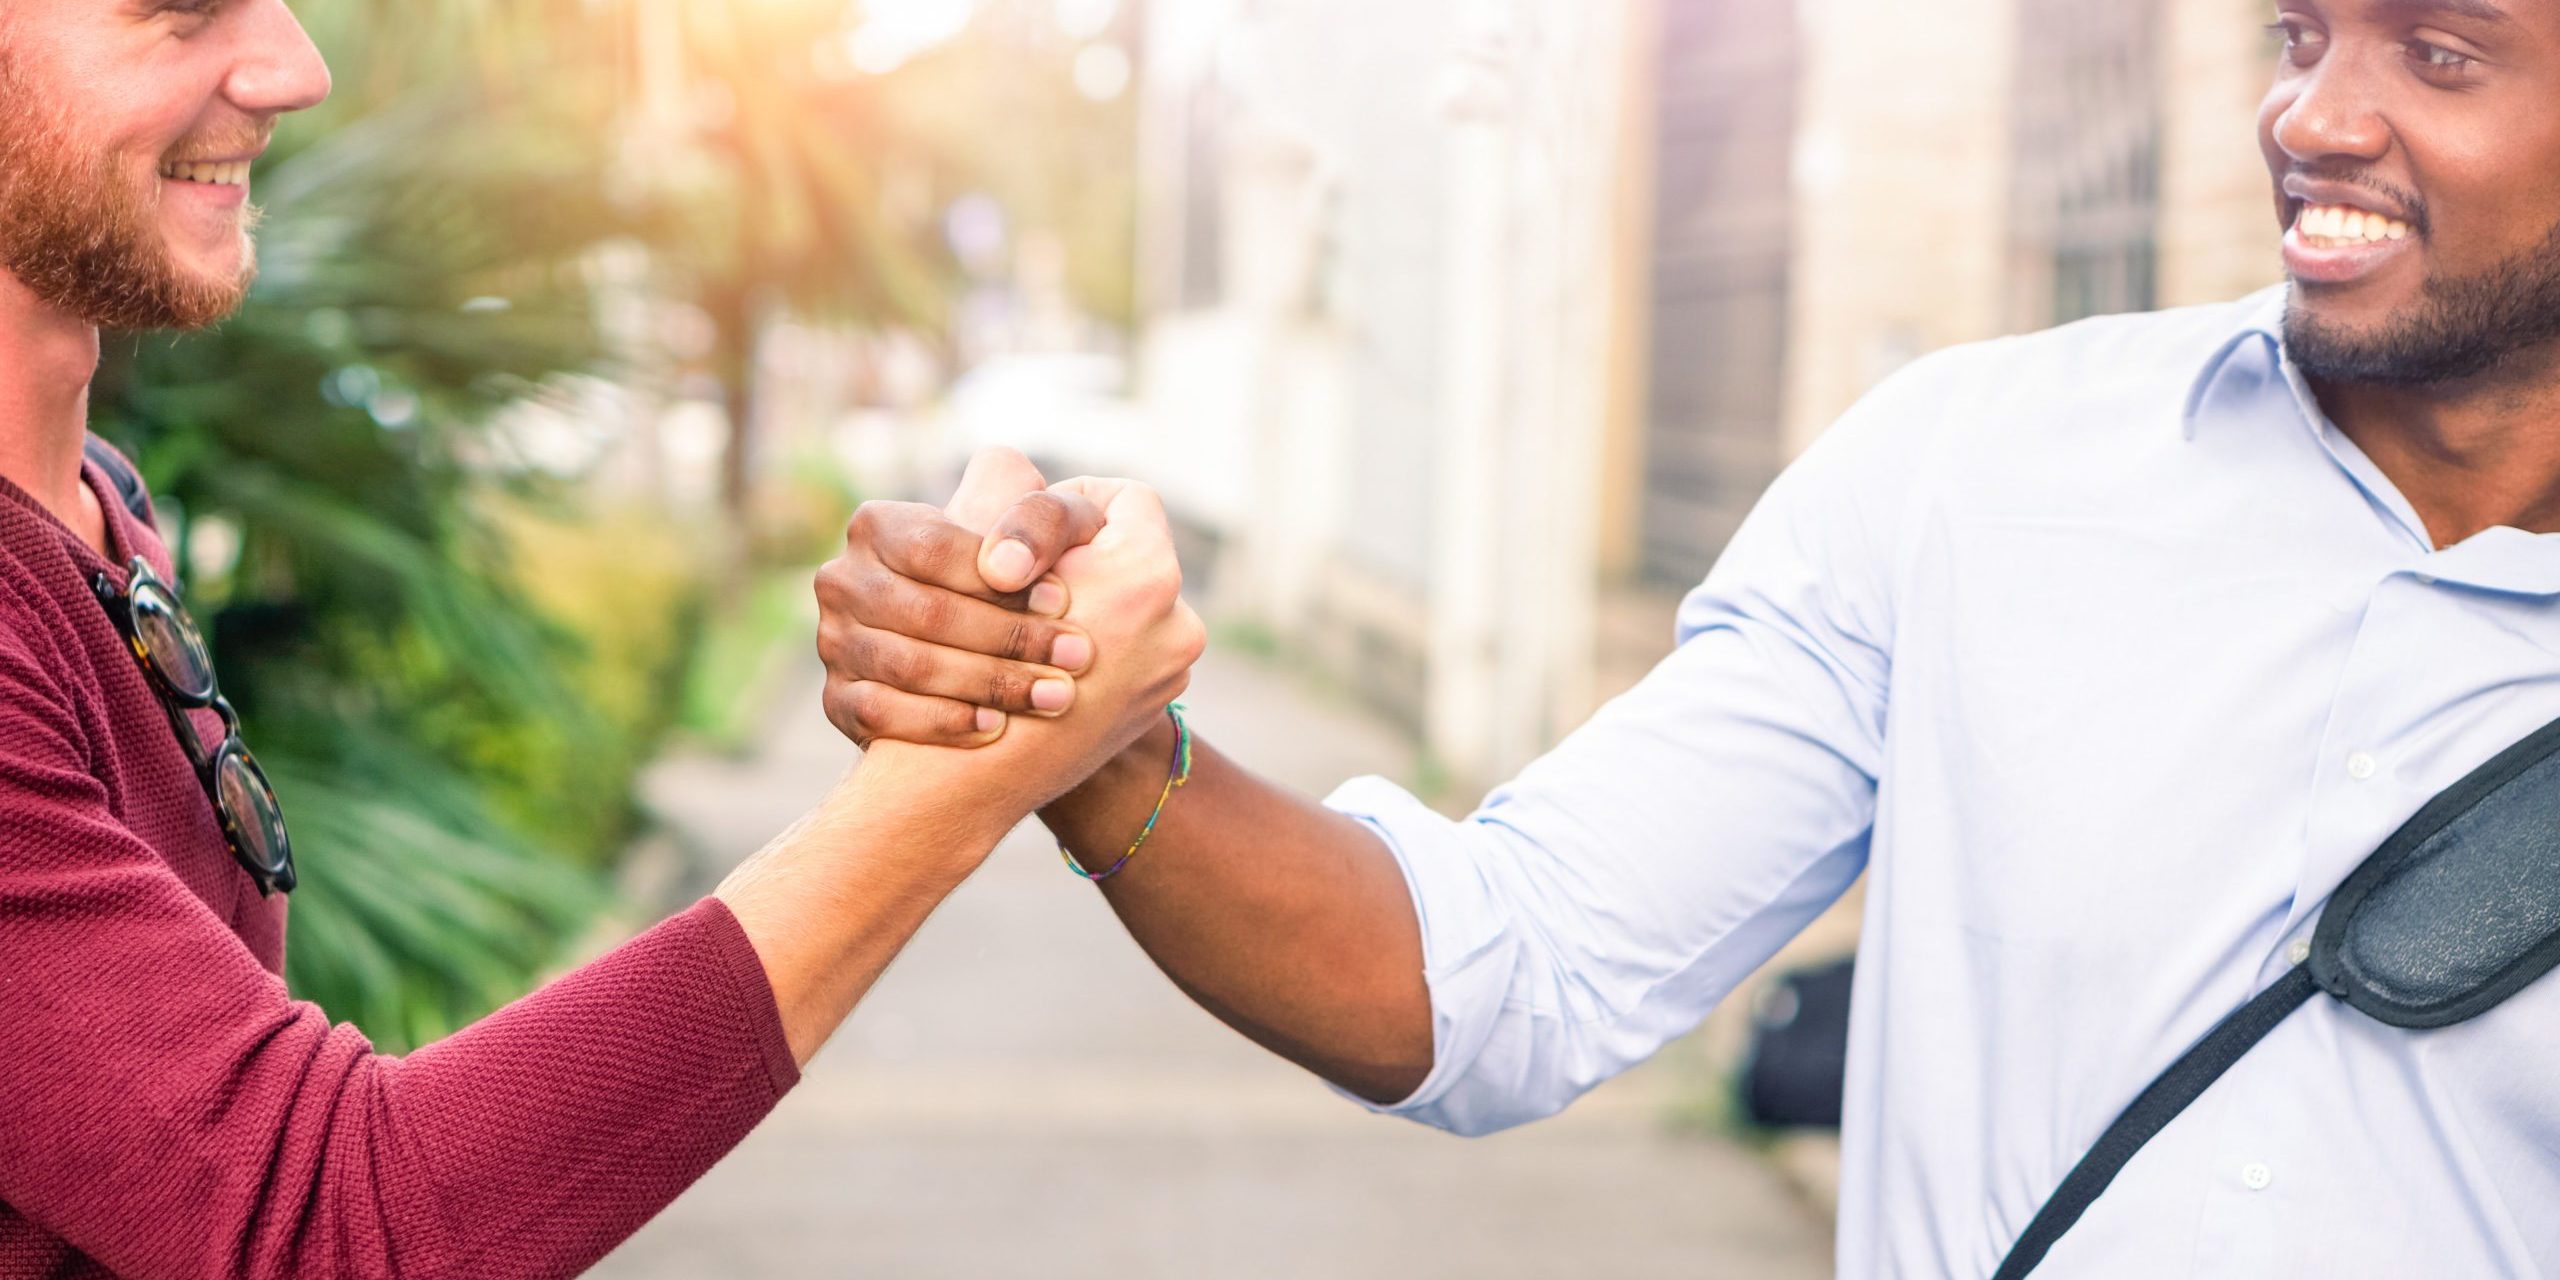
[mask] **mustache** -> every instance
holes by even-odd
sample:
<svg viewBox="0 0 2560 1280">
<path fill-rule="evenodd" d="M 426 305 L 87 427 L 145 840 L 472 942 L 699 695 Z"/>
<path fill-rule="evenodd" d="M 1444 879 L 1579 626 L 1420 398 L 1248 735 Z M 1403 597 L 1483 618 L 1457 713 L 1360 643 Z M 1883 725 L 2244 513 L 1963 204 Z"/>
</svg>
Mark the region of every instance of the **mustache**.
<svg viewBox="0 0 2560 1280">
<path fill-rule="evenodd" d="M 234 128 L 184 139 L 163 158 L 168 163 L 193 163 L 234 159 L 262 154 L 270 144 L 274 126 Z"/>
</svg>

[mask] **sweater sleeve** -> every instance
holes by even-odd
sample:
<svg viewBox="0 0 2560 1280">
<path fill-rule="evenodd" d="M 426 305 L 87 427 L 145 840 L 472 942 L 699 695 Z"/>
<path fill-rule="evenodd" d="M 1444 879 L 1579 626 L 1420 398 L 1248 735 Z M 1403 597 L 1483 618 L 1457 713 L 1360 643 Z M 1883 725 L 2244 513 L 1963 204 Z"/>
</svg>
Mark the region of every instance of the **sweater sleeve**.
<svg viewBox="0 0 2560 1280">
<path fill-rule="evenodd" d="M 115 814 L 72 735 L 69 707 L 25 653 L 0 635 L 0 1077 L 9 1092 L 7 1124 L 0 1124 L 0 1200 L 124 1277 L 570 1276 L 584 1270 L 700 1176 L 764 1116 L 797 1076 L 763 970 L 737 921 L 711 899 L 450 1038 L 401 1059 L 375 1053 L 364 1038 L 288 992 Z"/>
</svg>

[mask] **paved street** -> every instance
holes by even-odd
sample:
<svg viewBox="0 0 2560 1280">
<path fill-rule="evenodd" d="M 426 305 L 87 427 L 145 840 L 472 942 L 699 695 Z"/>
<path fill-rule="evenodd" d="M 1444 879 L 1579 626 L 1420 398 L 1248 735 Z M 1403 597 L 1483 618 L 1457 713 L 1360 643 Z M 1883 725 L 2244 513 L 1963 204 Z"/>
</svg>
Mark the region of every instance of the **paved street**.
<svg viewBox="0 0 2560 1280">
<path fill-rule="evenodd" d="M 1395 1277 L 1749 1277 L 1773 1280 L 1828 1275 L 1828 1230 L 1748 1151 L 1664 1127 L 1681 1064 L 1660 1062 L 1596 1092 L 1561 1119 L 1473 1142 L 1365 1114 L 1211 1020 L 1160 977 L 1032 826 L 1016 834 L 928 926 L 770 1120 L 706 1180 L 593 1273 L 614 1280 L 726 1277 Z M 653 775 L 654 801 L 707 855 L 706 885 L 796 815 L 851 757 L 805 693 L 813 671 L 776 715 L 765 752 L 752 762 L 674 761 Z M 1259 665 L 1212 657 L 1189 698 L 1202 733 L 1269 774 L 1317 792 L 1356 772 L 1407 773 L 1410 762 L 1394 736 Z"/>
</svg>

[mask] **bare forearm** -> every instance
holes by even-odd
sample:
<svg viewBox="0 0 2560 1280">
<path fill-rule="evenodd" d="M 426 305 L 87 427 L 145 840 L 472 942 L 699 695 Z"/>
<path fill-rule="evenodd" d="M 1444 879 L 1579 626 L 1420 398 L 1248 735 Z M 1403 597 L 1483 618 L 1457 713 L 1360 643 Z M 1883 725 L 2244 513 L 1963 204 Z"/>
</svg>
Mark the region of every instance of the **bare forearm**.
<svg viewBox="0 0 2560 1280">
<path fill-rule="evenodd" d="M 1392 855 L 1366 827 L 1250 774 L 1202 743 L 1190 782 L 1174 795 L 1142 853 L 1102 889 L 1133 937 L 1174 982 L 1215 1015 L 1255 1041 L 1362 1096 L 1385 1103 L 1410 1095 L 1431 1069 L 1433 1045 L 1419 928 L 1408 889 Z M 1088 867 L 1106 868 L 1125 851 L 1160 795 L 1174 743 L 1169 724 L 1152 731 L 1082 787 L 1041 812 L 1044 821 Z"/>
<path fill-rule="evenodd" d="M 804 1067 L 940 902 L 962 882 L 1014 821 L 986 805 L 966 803 L 930 769 L 909 768 L 928 749 L 885 743 L 845 777 L 820 805 L 729 876 L 716 892 L 745 930 L 765 968 L 794 1058 Z"/>
</svg>

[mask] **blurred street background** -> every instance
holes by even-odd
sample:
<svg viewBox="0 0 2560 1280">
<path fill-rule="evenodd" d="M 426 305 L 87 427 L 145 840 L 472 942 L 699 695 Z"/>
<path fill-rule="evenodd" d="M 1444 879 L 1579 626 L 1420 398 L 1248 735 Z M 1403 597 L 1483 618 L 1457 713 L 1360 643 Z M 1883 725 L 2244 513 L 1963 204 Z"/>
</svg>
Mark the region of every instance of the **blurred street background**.
<svg viewBox="0 0 2560 1280">
<path fill-rule="evenodd" d="M 1544 749 L 1668 650 L 1671 612 L 1775 473 L 1877 379 L 1929 350 L 2099 314 L 2232 298 L 2278 279 L 2273 210 L 2252 119 L 2275 57 L 2256 0 L 356 0 L 298 0 L 338 77 L 330 106 L 287 124 L 255 178 L 265 270 L 246 312 L 214 334 L 112 343 L 93 411 L 150 475 L 233 698 L 255 726 L 305 855 L 288 968 L 292 987 L 396 1050 L 434 1039 L 699 892 L 813 799 L 849 752 L 816 715 L 808 580 L 864 497 L 941 498 L 974 447 L 1018 445 L 1057 477 L 1099 471 L 1153 482 L 1182 526 L 1190 591 L 1215 633 L 1198 716 L 1229 751 L 1311 790 L 1379 770 L 1456 811 Z M 1745 1132 L 1727 1099 L 1755 989 L 1653 1065 L 1547 1126 L 1470 1145 L 1367 1117 L 1219 1028 L 1157 977 L 1030 831 L 936 919 L 765 1132 L 603 1269 L 606 1275 L 1813 1275 L 1828 1269 L 1824 1139 Z M 1849 950 L 1855 893 L 1772 970 Z"/>
<path fill-rule="evenodd" d="M 1604 1087 L 1559 1120 L 1473 1143 L 1363 1112 L 1201 1013 L 1151 966 L 1090 887 L 1068 875 L 1037 824 L 1026 824 L 946 906 L 763 1126 L 706 1179 L 593 1273 L 608 1280 L 877 1275 L 1068 1280 L 1212 1276 L 1259 1280 L 1748 1276 L 1760 1280 L 1809 1280 L 1830 1274 L 1830 1223 L 1756 1151 L 1674 1122 L 1716 1081 L 1711 1063 L 1688 1046 Z M 706 878 L 676 887 L 687 900 L 798 814 L 853 754 L 816 708 L 814 662 L 775 709 L 756 752 L 742 761 L 680 756 L 651 771 L 645 787 Z M 1201 732 L 1311 791 L 1366 771 L 1410 775 L 1413 752 L 1407 738 L 1345 698 L 1249 660 L 1213 656 L 1192 693 Z"/>
</svg>

